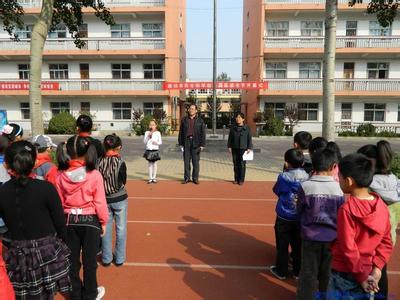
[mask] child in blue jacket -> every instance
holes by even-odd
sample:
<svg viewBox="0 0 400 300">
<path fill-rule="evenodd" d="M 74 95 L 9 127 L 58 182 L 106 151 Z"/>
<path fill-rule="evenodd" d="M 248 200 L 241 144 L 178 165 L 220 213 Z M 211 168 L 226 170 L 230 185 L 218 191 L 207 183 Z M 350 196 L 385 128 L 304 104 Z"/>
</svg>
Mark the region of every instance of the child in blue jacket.
<svg viewBox="0 0 400 300">
<path fill-rule="evenodd" d="M 304 155 L 300 150 L 294 149 L 289 149 L 285 154 L 285 171 L 279 175 L 276 183 L 273 189 L 274 193 L 279 197 L 276 207 L 276 212 L 277 216 L 274 229 L 275 229 L 276 245 L 277 252 L 276 259 L 276 265 L 271 266 L 270 270 L 273 275 L 279 279 L 283 280 L 287 278 L 288 270 L 289 254 L 288 247 L 291 246 L 291 256 L 293 260 L 293 274 L 296 279 L 300 271 L 301 253 L 301 245 L 300 228 L 297 213 L 297 201 L 298 193 L 301 183 L 309 179 L 308 173 L 302 168 L 304 163 Z"/>
</svg>

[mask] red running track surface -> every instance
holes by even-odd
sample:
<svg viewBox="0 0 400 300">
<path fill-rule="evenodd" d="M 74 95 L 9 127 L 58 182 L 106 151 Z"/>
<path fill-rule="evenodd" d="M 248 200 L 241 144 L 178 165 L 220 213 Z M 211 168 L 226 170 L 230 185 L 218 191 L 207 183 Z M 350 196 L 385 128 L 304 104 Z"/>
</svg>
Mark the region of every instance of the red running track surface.
<svg viewBox="0 0 400 300">
<path fill-rule="evenodd" d="M 292 279 L 281 281 L 272 277 L 266 267 L 275 263 L 275 244 L 274 229 L 276 197 L 272 193 L 273 182 L 246 182 L 244 186 L 233 185 L 229 182 L 203 182 L 199 185 L 190 184 L 182 186 L 179 182 L 165 181 L 150 185 L 140 181 L 129 181 L 128 186 L 129 196 L 127 262 L 122 268 L 113 266 L 106 268 L 99 266 L 98 273 L 98 283 L 106 287 L 105 300 L 124 299 L 273 299 L 287 300 L 295 299 L 296 281 Z M 395 297 L 391 299 L 400 299 L 400 286 L 395 284 L 400 280 L 400 251 L 397 245 L 389 265 L 390 293 Z"/>
</svg>

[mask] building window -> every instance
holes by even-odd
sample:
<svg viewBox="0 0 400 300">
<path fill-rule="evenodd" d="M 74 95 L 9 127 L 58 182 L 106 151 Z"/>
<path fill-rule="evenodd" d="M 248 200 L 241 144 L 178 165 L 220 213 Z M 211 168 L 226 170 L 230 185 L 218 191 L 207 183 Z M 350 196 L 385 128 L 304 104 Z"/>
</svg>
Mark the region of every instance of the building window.
<svg viewBox="0 0 400 300">
<path fill-rule="evenodd" d="M 283 120 L 284 119 L 285 111 L 285 103 L 271 103 L 267 102 L 269 103 L 265 103 L 264 111 L 270 110 L 273 112 L 274 116 L 274 117 L 279 118 Z"/>
<path fill-rule="evenodd" d="M 115 79 L 130 79 L 131 77 L 131 65 L 129 64 L 112 64 L 112 78 Z"/>
<path fill-rule="evenodd" d="M 306 121 L 317 121 L 318 119 L 318 103 L 299 103 L 298 106 L 298 112 L 299 120 Z"/>
<path fill-rule="evenodd" d="M 65 112 L 70 113 L 70 103 L 68 102 L 50 102 L 50 109 L 52 113 L 53 117 L 54 116 L 62 112 Z"/>
<path fill-rule="evenodd" d="M 22 28 L 16 28 L 15 34 L 17 35 L 19 39 L 29 39 L 31 38 L 31 34 L 33 27 L 33 25 L 23 25 Z"/>
<path fill-rule="evenodd" d="M 111 37 L 116 38 L 128 38 L 131 36 L 130 25 L 131 24 L 114 24 L 116 25 L 111 25 Z"/>
<path fill-rule="evenodd" d="M 157 110 L 163 110 L 163 103 L 144 103 L 143 106 L 143 111 L 145 115 L 154 115 L 154 112 Z"/>
<path fill-rule="evenodd" d="M 301 36 L 306 36 L 310 37 L 319 36 L 323 36 L 323 22 L 321 21 L 302 21 L 301 24 Z"/>
<path fill-rule="evenodd" d="M 48 34 L 48 38 L 54 38 L 52 39 L 61 38 L 66 38 L 67 36 L 67 29 L 65 24 L 58 24 L 54 30 L 49 32 Z"/>
<path fill-rule="evenodd" d="M 287 78 L 287 63 L 283 62 L 280 62 L 276 63 L 266 63 L 266 78 L 273 79 L 283 79 Z"/>
<path fill-rule="evenodd" d="M 278 22 L 267 22 L 267 36 L 276 37 L 285 37 L 289 35 L 289 22 L 287 21 L 282 21 Z"/>
<path fill-rule="evenodd" d="M 346 21 L 346 36 L 356 36 L 357 34 L 357 21 Z"/>
<path fill-rule="evenodd" d="M 90 102 L 81 102 L 80 105 L 80 112 L 82 113 L 86 113 L 90 114 Z"/>
<path fill-rule="evenodd" d="M 143 65 L 144 73 L 144 79 L 163 79 L 163 65 L 161 64 L 145 64 Z"/>
<path fill-rule="evenodd" d="M 367 63 L 367 67 L 368 79 L 387 79 L 389 74 L 389 63 Z"/>
<path fill-rule="evenodd" d="M 30 107 L 29 102 L 22 102 L 20 103 L 21 119 L 25 120 L 30 119 Z"/>
<path fill-rule="evenodd" d="M 29 79 L 30 65 L 28 64 L 18 64 L 18 68 L 19 78 L 21 80 L 27 80 Z"/>
<path fill-rule="evenodd" d="M 382 27 L 379 23 L 378 21 L 370 21 L 369 24 L 369 34 L 372 36 L 391 36 L 392 34 L 392 30 L 391 26 L 386 27 Z"/>
<path fill-rule="evenodd" d="M 49 67 L 50 79 L 68 79 L 69 77 L 68 64 L 50 64 Z"/>
<path fill-rule="evenodd" d="M 164 36 L 163 35 L 162 30 L 162 24 L 160 23 L 146 23 L 142 24 L 143 37 L 152 38 L 156 38 Z"/>
<path fill-rule="evenodd" d="M 128 102 L 113 102 L 112 105 L 113 119 L 118 120 L 130 120 L 132 116 L 132 104 Z"/>
<path fill-rule="evenodd" d="M 364 105 L 364 121 L 375 122 L 384 122 L 385 118 L 385 114 L 386 104 L 377 104 L 367 103 L 365 104 Z"/>
<path fill-rule="evenodd" d="M 341 120 L 352 120 L 352 103 L 342 103 L 341 106 Z"/>
<path fill-rule="evenodd" d="M 299 74 L 301 79 L 314 79 L 321 78 L 321 63 L 299 63 Z"/>
</svg>

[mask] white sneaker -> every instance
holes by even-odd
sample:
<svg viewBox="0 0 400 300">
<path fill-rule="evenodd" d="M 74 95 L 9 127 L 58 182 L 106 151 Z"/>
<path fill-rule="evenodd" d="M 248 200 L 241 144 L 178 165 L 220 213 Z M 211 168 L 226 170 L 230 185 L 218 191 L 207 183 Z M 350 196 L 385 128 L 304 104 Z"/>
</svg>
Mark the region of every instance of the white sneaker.
<svg viewBox="0 0 400 300">
<path fill-rule="evenodd" d="M 104 297 L 105 293 L 105 287 L 101 286 L 98 286 L 97 290 L 98 292 L 96 299 L 96 300 L 100 300 Z"/>
<path fill-rule="evenodd" d="M 153 184 L 154 183 L 157 183 L 157 179 L 152 179 Z"/>
</svg>

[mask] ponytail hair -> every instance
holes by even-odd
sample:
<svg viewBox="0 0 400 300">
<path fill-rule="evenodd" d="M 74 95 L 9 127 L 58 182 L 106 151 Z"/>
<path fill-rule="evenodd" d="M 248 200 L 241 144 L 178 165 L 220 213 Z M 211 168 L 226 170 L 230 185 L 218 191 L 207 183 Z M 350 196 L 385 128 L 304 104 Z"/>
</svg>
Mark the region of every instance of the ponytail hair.
<svg viewBox="0 0 400 300">
<path fill-rule="evenodd" d="M 116 148 L 122 146 L 122 143 L 121 138 L 114 133 L 110 135 L 105 136 L 103 144 L 104 144 L 105 151 L 108 151 Z"/>
<path fill-rule="evenodd" d="M 392 150 L 389 142 L 383 140 L 378 142 L 376 147 L 377 147 L 376 168 L 376 173 L 379 174 L 390 174 L 390 170 L 392 159 L 394 154 Z"/>
<path fill-rule="evenodd" d="M 31 143 L 27 141 L 18 141 L 11 144 L 7 149 L 5 155 L 5 160 L 8 166 L 14 174 L 15 177 L 19 186 L 26 186 L 29 181 L 29 177 L 32 172 L 34 166 L 36 161 L 37 152 L 35 146 Z"/>
<path fill-rule="evenodd" d="M 73 159 L 84 157 L 87 171 L 91 171 L 95 169 L 97 158 L 97 153 L 95 145 L 86 137 L 76 135 L 71 137 L 65 142 L 61 143 L 57 148 L 57 152 L 58 170 L 67 170 L 69 167 L 69 162 Z"/>
</svg>

